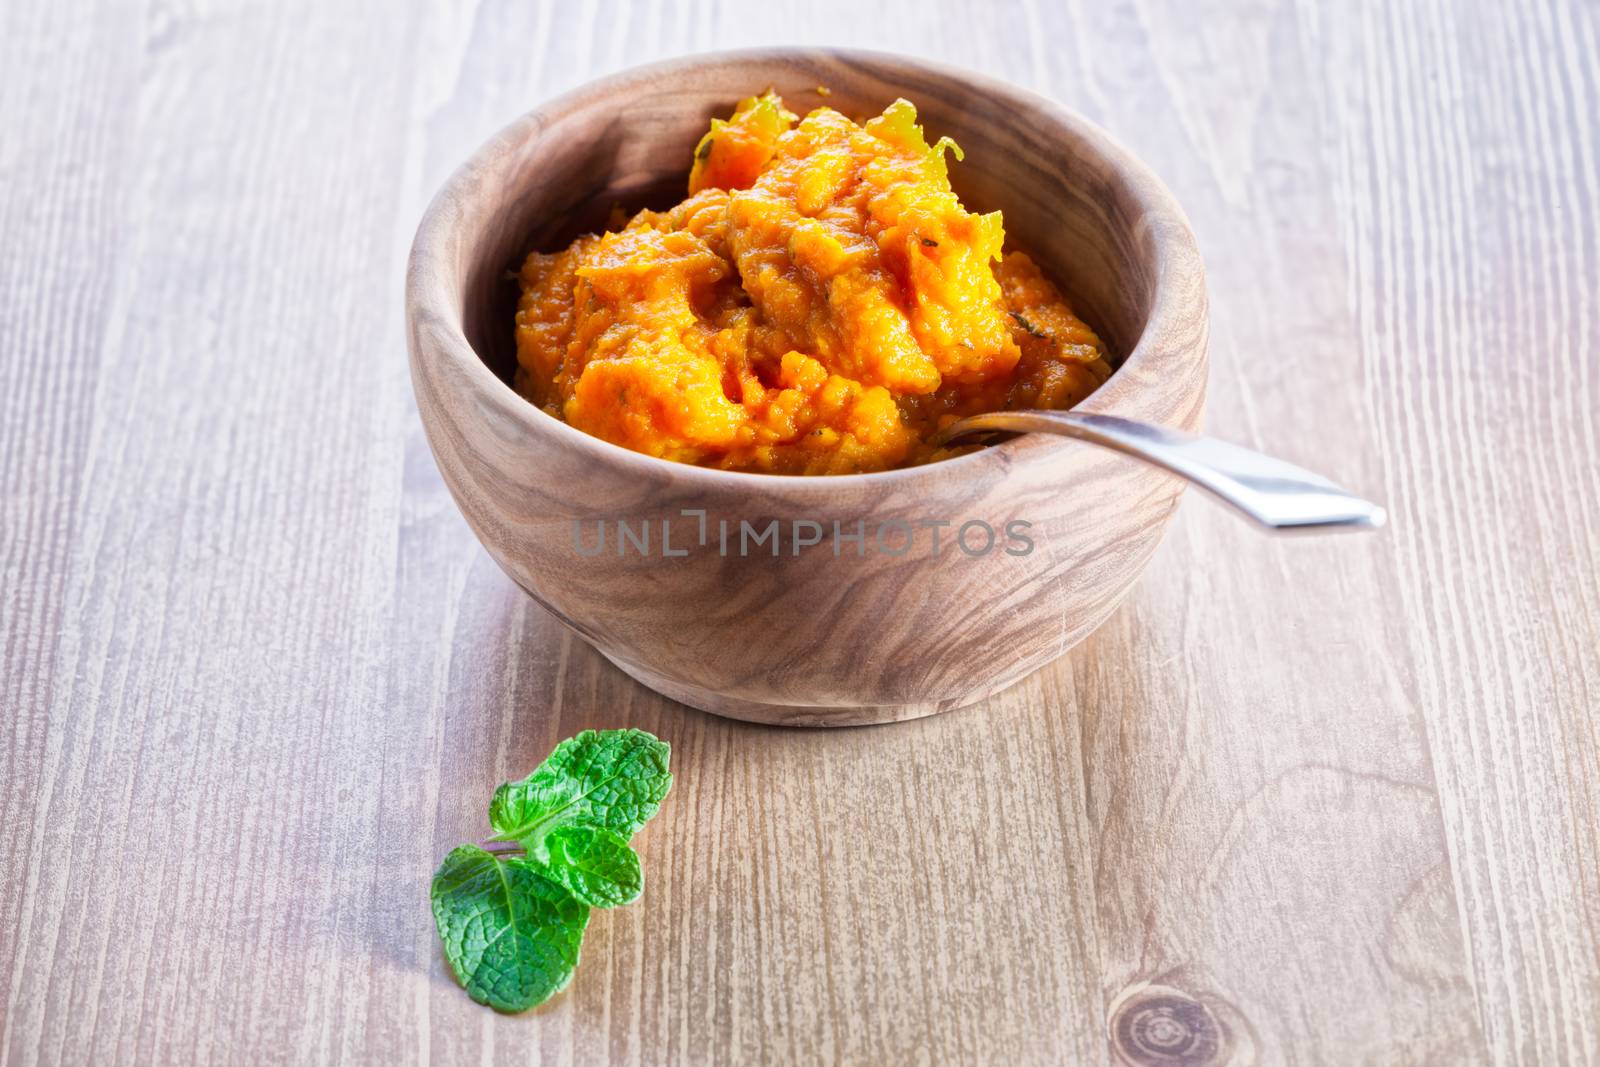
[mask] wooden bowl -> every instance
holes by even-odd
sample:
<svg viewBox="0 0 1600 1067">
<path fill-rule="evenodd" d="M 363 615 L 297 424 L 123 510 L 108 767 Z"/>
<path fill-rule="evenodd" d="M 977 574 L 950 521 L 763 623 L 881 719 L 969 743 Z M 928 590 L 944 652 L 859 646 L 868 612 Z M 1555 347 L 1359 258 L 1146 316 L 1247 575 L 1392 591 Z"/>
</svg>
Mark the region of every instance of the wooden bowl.
<svg viewBox="0 0 1600 1067">
<path fill-rule="evenodd" d="M 963 706 L 1008 686 L 1061 654 L 1101 623 L 1124 596 L 1155 550 L 1183 489 L 1180 481 L 1103 449 L 1035 434 L 922 468 L 861 475 L 793 478 L 702 469 L 639 455 L 582 433 L 528 404 L 508 384 L 514 363 L 515 269 L 529 250 L 554 248 L 602 221 L 611 205 L 660 206 L 682 199 L 691 152 L 713 116 L 726 116 L 738 99 L 773 86 L 799 115 L 823 103 L 862 119 L 902 95 L 916 103 L 930 138 L 953 136 L 967 157 L 951 168 L 956 189 L 970 210 L 1003 209 L 1009 244 L 1032 253 L 1122 360 L 1112 379 L 1079 407 L 1195 430 L 1205 397 L 1207 318 L 1202 266 L 1184 214 L 1157 178 L 1095 126 L 1060 105 L 999 81 L 909 58 L 853 51 L 783 49 L 695 56 L 626 72 L 572 91 L 513 122 L 455 172 L 423 217 L 410 258 L 406 292 L 411 370 L 421 417 L 441 473 L 470 525 L 498 564 L 535 599 L 638 681 L 677 700 L 719 714 L 768 723 L 834 725 L 894 721 Z M 747 535 L 740 555 L 740 522 L 763 534 L 778 520 L 779 552 Z M 982 522 L 997 536 L 985 553 L 983 527 L 969 524 L 964 549 L 953 542 L 961 525 Z M 723 555 L 718 532 L 723 521 L 733 534 Z M 592 552 L 604 524 L 605 551 Z"/>
</svg>

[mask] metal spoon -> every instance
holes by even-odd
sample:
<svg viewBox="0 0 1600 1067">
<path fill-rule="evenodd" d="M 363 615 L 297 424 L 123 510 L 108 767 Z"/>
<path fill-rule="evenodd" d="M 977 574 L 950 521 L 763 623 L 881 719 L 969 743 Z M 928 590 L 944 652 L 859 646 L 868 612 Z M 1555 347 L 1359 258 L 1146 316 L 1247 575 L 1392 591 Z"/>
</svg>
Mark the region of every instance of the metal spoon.
<svg viewBox="0 0 1600 1067">
<path fill-rule="evenodd" d="M 1269 531 L 1314 531 L 1378 529 L 1387 521 L 1384 508 L 1354 495 L 1314 473 L 1242 447 L 1156 425 L 1112 416 L 1043 410 L 1024 410 L 976 415 L 957 421 L 933 436 L 936 447 L 964 435 L 981 432 L 1050 433 L 1102 445 L 1160 467 L 1189 480 Z"/>
</svg>

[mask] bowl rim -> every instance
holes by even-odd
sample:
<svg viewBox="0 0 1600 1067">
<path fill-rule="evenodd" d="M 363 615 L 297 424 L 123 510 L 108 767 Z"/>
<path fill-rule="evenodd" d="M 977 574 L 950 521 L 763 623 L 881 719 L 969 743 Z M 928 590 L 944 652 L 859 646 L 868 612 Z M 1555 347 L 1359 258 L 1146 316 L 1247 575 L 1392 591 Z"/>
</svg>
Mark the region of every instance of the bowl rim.
<svg viewBox="0 0 1600 1067">
<path fill-rule="evenodd" d="M 1047 460 L 1068 450 L 1072 442 L 1050 435 L 1024 434 L 960 456 L 915 466 L 851 474 L 793 475 L 704 467 L 640 453 L 589 434 L 540 409 L 493 372 L 465 335 L 464 277 L 450 262 L 456 246 L 457 203 L 476 195 L 485 178 L 500 172 L 506 156 L 567 118 L 628 89 L 692 75 L 708 66 L 804 61 L 897 66 L 933 79 L 962 81 L 974 91 L 1001 98 L 1045 116 L 1100 156 L 1141 211 L 1141 219 L 1165 217 L 1167 241 L 1156 248 L 1151 303 L 1137 340 L 1107 382 L 1071 410 L 1141 418 L 1139 371 L 1193 348 L 1175 341 L 1193 330 L 1192 315 L 1206 316 L 1205 302 L 1187 304 L 1181 296 L 1195 286 L 1204 294 L 1204 270 L 1192 229 L 1179 203 L 1153 171 L 1097 124 L 1052 99 L 999 78 L 930 59 L 879 50 L 824 47 L 763 47 L 695 53 L 628 68 L 581 84 L 541 104 L 504 126 L 463 160 L 435 194 L 422 215 L 407 261 L 405 305 L 414 381 L 430 351 L 448 365 L 498 417 L 519 425 L 533 439 L 576 450 L 594 463 L 631 469 L 644 482 L 710 491 L 741 491 L 806 498 L 834 497 L 854 491 L 925 492 L 954 481 L 970 483 L 985 465 L 1004 471 L 1023 461 Z M 432 345 L 419 343 L 424 320 L 437 327 L 427 331 Z M 1203 399 L 1205 360 L 1203 344 L 1198 352 Z"/>
</svg>

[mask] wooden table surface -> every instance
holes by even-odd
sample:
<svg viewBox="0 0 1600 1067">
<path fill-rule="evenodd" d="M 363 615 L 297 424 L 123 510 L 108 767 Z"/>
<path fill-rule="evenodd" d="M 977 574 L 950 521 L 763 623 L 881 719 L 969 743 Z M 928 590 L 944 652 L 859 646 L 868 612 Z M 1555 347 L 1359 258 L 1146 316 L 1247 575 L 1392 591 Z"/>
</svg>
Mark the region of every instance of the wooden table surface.
<svg viewBox="0 0 1600 1067">
<path fill-rule="evenodd" d="M 27 0 L 0 8 L 0 865 L 0 1062 L 27 1063 L 697 1063 L 1592 1064 L 1600 1059 L 1600 12 L 1593 2 L 1374 2 L 835 3 L 800 16 L 790 6 L 544 3 L 61 4 Z M 1080 108 L 1150 162 L 1189 211 L 1208 264 L 1213 311 L 1210 429 L 1321 470 L 1388 503 L 1393 525 L 1380 536 L 1271 541 L 1191 493 L 1145 579 L 1107 625 L 1063 660 L 979 707 L 899 726 L 815 733 L 750 727 L 688 710 L 635 685 L 521 595 L 479 548 L 442 486 L 413 409 L 401 330 L 401 264 L 422 205 L 459 158 L 519 111 L 601 73 L 670 54 L 768 43 L 833 43 L 915 52 L 1004 76 Z M 427 909 L 428 876 L 450 846 L 477 835 L 491 790 L 582 727 L 640 725 L 672 741 L 677 787 L 640 842 L 649 884 L 641 903 L 594 917 L 574 985 L 541 1011 L 503 1018 L 470 1003 L 447 975 Z"/>
</svg>

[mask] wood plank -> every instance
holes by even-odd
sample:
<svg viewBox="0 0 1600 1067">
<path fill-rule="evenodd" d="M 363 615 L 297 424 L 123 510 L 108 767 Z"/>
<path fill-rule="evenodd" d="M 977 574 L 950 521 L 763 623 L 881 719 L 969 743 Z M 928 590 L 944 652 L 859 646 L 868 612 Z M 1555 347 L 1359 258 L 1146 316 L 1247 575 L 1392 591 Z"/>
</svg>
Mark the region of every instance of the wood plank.
<svg viewBox="0 0 1600 1067">
<path fill-rule="evenodd" d="M 1600 488 L 1596 427 L 1600 406 L 1600 327 L 1594 311 L 1600 290 L 1600 197 L 1596 191 L 1596 13 L 1591 4 L 1366 11 L 1337 50 L 1352 62 L 1327 66 L 1333 96 L 1343 103 L 1341 204 L 1359 303 L 1362 393 L 1373 415 L 1388 496 L 1396 503 L 1395 579 L 1451 853 L 1454 885 L 1471 950 L 1472 976 L 1490 1054 L 1500 1062 L 1593 1062 L 1600 1054 L 1600 730 L 1593 714 L 1600 685 L 1600 585 L 1596 581 Z"/>
<path fill-rule="evenodd" d="M 356 1048 L 360 1019 L 347 1016 L 346 977 L 366 972 L 363 898 L 347 890 L 352 855 L 371 852 L 370 709 L 383 703 L 399 463 L 395 443 L 404 379 L 393 358 L 394 310 L 380 298 L 382 265 L 398 261 L 392 234 L 404 131 L 371 119 L 370 108 L 402 94 L 408 24 L 367 11 L 146 12 L 135 26 L 107 26 L 138 50 L 136 74 L 106 93 L 135 151 L 91 156 L 85 165 L 115 188 L 127 214 L 115 240 L 114 323 L 104 331 L 92 395 L 73 398 L 90 415 L 70 545 L 61 569 L 65 592 L 57 681 L 41 714 L 49 739 L 37 768 L 28 846 L 14 855 L 22 918 L 5 976 L 4 1057 L 13 1062 L 198 1062 L 236 1049 L 243 1059 L 305 1060 Z M 76 262 L 41 293 L 67 311 L 106 294 L 80 291 Z M 29 333 L 24 359 L 50 359 L 49 332 Z"/>
<path fill-rule="evenodd" d="M 60 637 L 72 621 L 65 604 L 66 564 L 76 534 L 74 503 L 82 481 L 89 426 L 87 397 L 93 396 L 104 338 L 115 333 L 118 312 L 115 280 L 125 264 L 116 174 L 132 140 L 131 100 L 126 93 L 138 55 L 128 42 L 134 19 L 115 15 L 90 23 L 59 7 L 8 6 L 0 15 L 0 70 L 5 71 L 5 147 L 0 153 L 6 192 L 0 203 L 0 380 L 0 712 L 0 857 L 25 856 L 43 831 L 36 817 L 44 760 L 59 742 L 46 711 L 58 687 Z M 0 975 L 10 975 L 32 917 L 23 904 L 30 878 L 10 864 L 0 885 Z M 0 997 L 0 1033 L 16 991 L 9 983 Z"/>
</svg>

